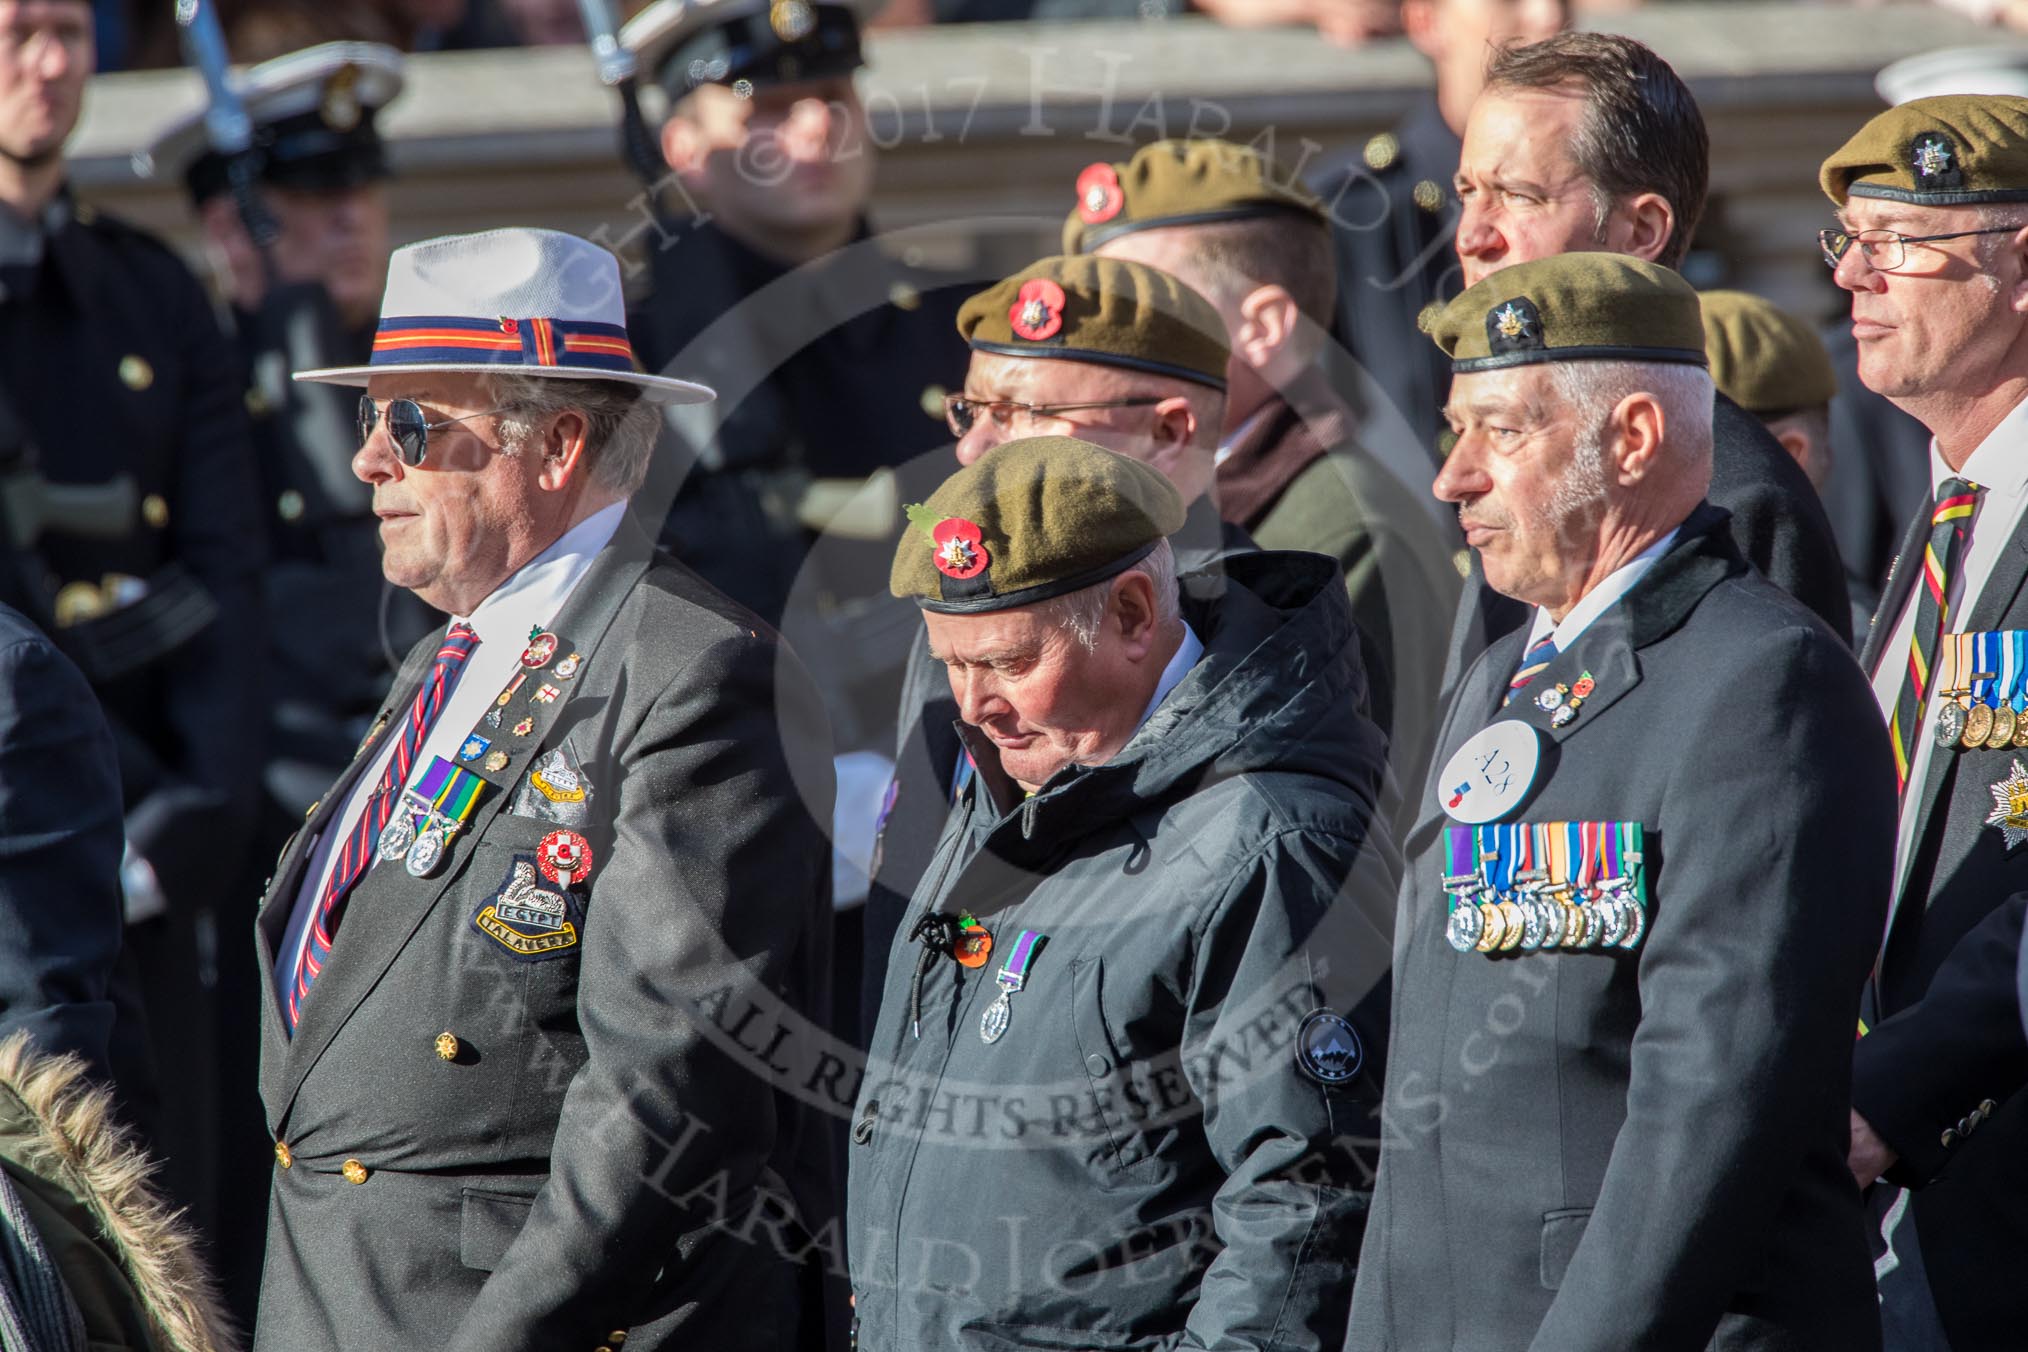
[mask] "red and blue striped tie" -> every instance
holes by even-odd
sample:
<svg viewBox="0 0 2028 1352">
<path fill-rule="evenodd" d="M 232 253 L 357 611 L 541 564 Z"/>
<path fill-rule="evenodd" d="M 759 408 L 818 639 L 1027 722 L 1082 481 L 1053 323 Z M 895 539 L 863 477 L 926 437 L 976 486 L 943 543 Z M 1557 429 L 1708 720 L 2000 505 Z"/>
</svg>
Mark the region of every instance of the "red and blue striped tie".
<svg viewBox="0 0 2028 1352">
<path fill-rule="evenodd" d="M 1906 668 L 1890 718 L 1889 729 L 1899 792 L 1906 792 L 1917 736 L 1922 726 L 1934 658 L 1949 617 L 1949 591 L 1966 546 L 1981 486 L 1956 477 L 1939 484 L 1931 518 L 1931 529 L 1915 591 L 1916 607 Z"/>
<path fill-rule="evenodd" d="M 299 947 L 286 1013 L 291 1035 L 299 1022 L 301 1004 L 330 954 L 342 903 L 373 860 L 381 832 L 391 818 L 399 794 L 427 734 L 446 699 L 457 674 L 479 641 L 475 631 L 461 622 L 449 627 L 427 680 L 418 691 L 385 772 L 334 859 L 326 885 L 317 902 L 306 941 Z"/>
<path fill-rule="evenodd" d="M 1530 683 L 1534 677 L 1554 659 L 1558 651 L 1553 631 L 1532 645 L 1524 656 L 1521 665 L 1510 681 L 1509 687 L 1502 701 L 1503 708 L 1512 703 L 1519 691 Z"/>
</svg>

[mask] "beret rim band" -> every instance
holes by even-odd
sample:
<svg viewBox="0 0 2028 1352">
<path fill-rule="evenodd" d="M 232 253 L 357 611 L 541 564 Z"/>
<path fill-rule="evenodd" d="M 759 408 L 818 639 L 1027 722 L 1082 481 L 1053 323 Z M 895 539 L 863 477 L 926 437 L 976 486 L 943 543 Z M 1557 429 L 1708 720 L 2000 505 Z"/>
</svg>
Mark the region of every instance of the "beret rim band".
<svg viewBox="0 0 2028 1352">
<path fill-rule="evenodd" d="M 2011 202 L 2028 202 L 2028 187 L 2008 189 L 1960 190 L 1928 192 L 1854 182 L 1846 186 L 1846 196 L 1886 200 L 1907 204 L 1927 206 L 1951 206 Z"/>
<path fill-rule="evenodd" d="M 1019 358 L 1068 360 L 1107 365 L 1185 380 L 1223 392 L 1227 387 L 1223 377 L 1215 378 L 1195 369 L 1158 361 L 1091 349 L 1073 348 L 1054 348 L 1042 350 L 1033 347 L 983 340 L 967 340 L 971 350 Z"/>
<path fill-rule="evenodd" d="M 1563 361 L 1607 360 L 1690 365 L 1708 368 L 1708 359 L 1704 351 L 1681 348 L 1654 348 L 1625 345 L 1574 345 L 1561 347 L 1544 348 L 1476 358 L 1454 359 L 1450 365 L 1454 375 Z"/>
<path fill-rule="evenodd" d="M 950 615 L 986 613 L 1029 605 L 1052 599 L 1111 579 L 1151 555 L 1166 536 L 1158 536 L 1146 544 L 1117 559 L 1063 579 L 1034 585 L 1011 592 L 963 601 L 933 600 L 917 594 L 914 599 L 921 610 Z"/>
<path fill-rule="evenodd" d="M 1323 215 L 1298 203 L 1265 199 L 1202 212 L 1172 214 L 1129 220 L 1118 219 L 1093 225 L 1085 225 L 1078 237 L 1079 251 L 1088 251 L 1114 239 L 1143 230 L 1221 223 L 1241 220 L 1293 216 L 1309 220 L 1322 229 L 1329 224 Z"/>
</svg>

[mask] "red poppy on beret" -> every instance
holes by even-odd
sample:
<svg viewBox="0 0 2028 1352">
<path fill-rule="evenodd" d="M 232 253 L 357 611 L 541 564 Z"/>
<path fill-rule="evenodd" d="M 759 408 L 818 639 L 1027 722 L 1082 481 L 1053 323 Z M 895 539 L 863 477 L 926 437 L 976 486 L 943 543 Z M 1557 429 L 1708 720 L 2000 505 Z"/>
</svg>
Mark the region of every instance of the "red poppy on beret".
<svg viewBox="0 0 2028 1352">
<path fill-rule="evenodd" d="M 1018 291 L 1015 303 L 1010 307 L 1009 318 L 1013 333 L 1022 338 L 1037 342 L 1052 337 L 1061 330 L 1066 299 L 1062 286 L 1047 278 L 1035 278 L 1024 284 Z"/>
<path fill-rule="evenodd" d="M 934 529 L 933 536 L 937 546 L 934 558 L 935 566 L 945 575 L 958 580 L 969 579 L 984 571 L 991 561 L 984 546 L 981 528 L 969 520 L 952 517 L 939 522 Z"/>
<path fill-rule="evenodd" d="M 1095 162 L 1081 172 L 1076 184 L 1078 214 L 1086 224 L 1097 224 L 1111 220 L 1124 206 L 1124 195 L 1114 166 L 1107 162 Z"/>
</svg>

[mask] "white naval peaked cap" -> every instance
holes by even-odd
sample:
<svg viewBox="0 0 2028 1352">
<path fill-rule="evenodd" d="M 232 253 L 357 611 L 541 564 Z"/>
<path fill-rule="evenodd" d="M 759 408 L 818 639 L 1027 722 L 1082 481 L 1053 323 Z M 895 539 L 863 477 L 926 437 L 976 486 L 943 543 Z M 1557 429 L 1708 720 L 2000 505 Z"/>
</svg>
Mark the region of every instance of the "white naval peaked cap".
<svg viewBox="0 0 2028 1352">
<path fill-rule="evenodd" d="M 1888 104 L 1896 106 L 1920 98 L 1943 95 L 2028 96 L 2028 47 L 2008 45 L 1996 37 L 1989 45 L 1937 49 L 1895 61 L 1881 70 L 1875 78 L 1875 89 Z"/>
<path fill-rule="evenodd" d="M 374 375 L 404 372 L 492 373 L 510 369 L 526 375 L 611 380 L 638 386 L 646 399 L 660 403 L 702 403 L 715 399 L 715 391 L 703 384 L 639 372 L 627 333 L 619 263 L 609 251 L 587 240 L 557 230 L 518 227 L 426 240 L 393 252 L 370 364 L 294 373 L 298 381 L 363 386 Z"/>
</svg>

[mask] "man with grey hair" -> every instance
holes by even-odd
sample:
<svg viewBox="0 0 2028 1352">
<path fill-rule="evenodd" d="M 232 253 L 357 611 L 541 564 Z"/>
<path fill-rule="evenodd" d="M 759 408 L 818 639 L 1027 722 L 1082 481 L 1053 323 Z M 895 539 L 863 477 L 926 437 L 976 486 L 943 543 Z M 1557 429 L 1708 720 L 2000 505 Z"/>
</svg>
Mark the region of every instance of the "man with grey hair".
<svg viewBox="0 0 2028 1352">
<path fill-rule="evenodd" d="M 1312 555 L 1234 555 L 1217 595 L 1176 590 L 1169 537 L 1185 519 L 1178 491 L 1150 467 L 1069 436 L 1011 440 L 951 477 L 919 508 L 897 549 L 890 590 L 917 603 L 959 713 L 971 771 L 895 943 L 849 1147 L 848 1231 L 859 1346 L 904 1352 L 974 1346 L 987 1328 L 994 1348 L 1241 1347 L 1335 1352 L 1342 1338 L 1367 1181 L 1355 1149 L 1376 1103 L 1395 861 L 1373 797 L 1385 745 L 1352 699 L 1363 681 L 1350 609 L 1330 560 Z"/>
<path fill-rule="evenodd" d="M 823 1150 L 769 1068 L 719 1026 L 762 1019 L 787 1041 L 826 997 L 828 730 L 808 678 L 766 627 L 654 548 L 625 515 L 655 442 L 657 404 L 710 399 L 705 387 L 637 371 L 620 311 L 618 265 L 603 249 L 555 232 L 516 229 L 427 241 L 395 253 L 371 363 L 297 374 L 299 379 L 363 386 L 355 473 L 372 488 L 387 578 L 453 618 L 413 650 L 355 760 L 283 852 L 257 922 L 265 998 L 261 1084 L 275 1155 L 258 1349 L 663 1347 L 774 1350 L 816 1337 L 815 1274 L 798 1260 L 828 1213 Z"/>
<path fill-rule="evenodd" d="M 1476 284 L 1445 309 L 1432 330 L 1454 366 L 1448 417 L 1458 437 L 1435 488 L 1454 504 L 1489 585 L 1528 607 L 1530 622 L 1492 645 L 1465 675 L 1447 715 L 1409 849 L 1399 911 L 1382 1157 L 1347 1346 L 1359 1352 L 1447 1347 L 1605 1352 L 1632 1347 L 1878 1349 L 1880 1342 L 1859 1195 L 1843 1171 L 1851 1021 L 1890 883 L 1891 762 L 1864 683 L 1842 642 L 1802 605 L 1750 569 L 1705 495 L 1711 472 L 1712 402 L 1697 295 L 1674 271 L 1614 254 L 1583 252 L 1517 265 Z"/>
</svg>

